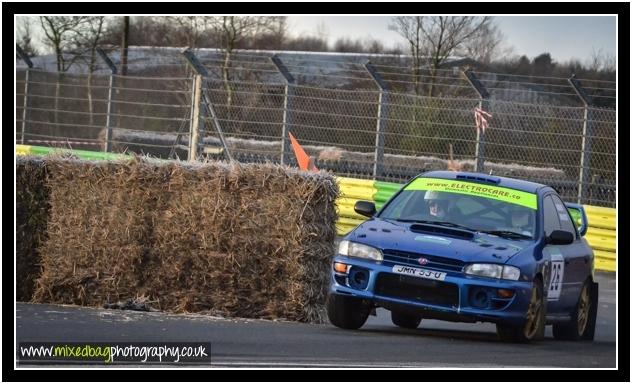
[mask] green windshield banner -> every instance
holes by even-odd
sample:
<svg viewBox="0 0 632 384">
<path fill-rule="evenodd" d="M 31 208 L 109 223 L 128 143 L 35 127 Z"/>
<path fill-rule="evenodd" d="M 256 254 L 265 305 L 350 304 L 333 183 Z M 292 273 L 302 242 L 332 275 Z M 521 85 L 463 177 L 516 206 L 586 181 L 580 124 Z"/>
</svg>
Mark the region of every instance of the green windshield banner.
<svg viewBox="0 0 632 384">
<path fill-rule="evenodd" d="M 526 207 L 533 209 L 537 209 L 537 194 L 520 191 L 514 189 L 485 185 L 457 180 L 451 180 L 432 178 L 418 178 L 411 182 L 404 190 L 427 190 L 457 193 L 482 197 L 493 199 Z"/>
</svg>

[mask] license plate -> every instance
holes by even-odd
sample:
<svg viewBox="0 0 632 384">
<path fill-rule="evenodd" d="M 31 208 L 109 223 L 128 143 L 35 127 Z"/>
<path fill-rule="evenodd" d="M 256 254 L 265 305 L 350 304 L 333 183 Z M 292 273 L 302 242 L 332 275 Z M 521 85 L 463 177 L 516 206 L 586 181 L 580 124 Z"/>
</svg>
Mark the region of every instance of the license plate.
<svg viewBox="0 0 632 384">
<path fill-rule="evenodd" d="M 391 269 L 395 273 L 406 275 L 414 276 L 427 279 L 443 281 L 446 277 L 446 273 L 423 269 L 405 266 L 396 265 Z"/>
</svg>

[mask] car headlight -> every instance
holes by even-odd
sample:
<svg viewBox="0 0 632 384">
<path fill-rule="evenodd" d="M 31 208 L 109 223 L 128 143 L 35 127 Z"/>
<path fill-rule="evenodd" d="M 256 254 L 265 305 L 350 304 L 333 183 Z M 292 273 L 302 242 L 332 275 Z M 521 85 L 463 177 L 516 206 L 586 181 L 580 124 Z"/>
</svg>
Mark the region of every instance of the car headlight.
<svg viewBox="0 0 632 384">
<path fill-rule="evenodd" d="M 362 258 L 374 260 L 379 261 L 383 260 L 383 256 L 380 250 L 363 244 L 347 241 L 340 241 L 338 252 L 341 255 Z"/>
<path fill-rule="evenodd" d="M 470 264 L 465 267 L 464 273 L 478 276 L 487 277 L 501 279 L 514 280 L 518 280 L 520 276 L 520 271 L 518 268 L 511 266 L 495 264 Z"/>
</svg>

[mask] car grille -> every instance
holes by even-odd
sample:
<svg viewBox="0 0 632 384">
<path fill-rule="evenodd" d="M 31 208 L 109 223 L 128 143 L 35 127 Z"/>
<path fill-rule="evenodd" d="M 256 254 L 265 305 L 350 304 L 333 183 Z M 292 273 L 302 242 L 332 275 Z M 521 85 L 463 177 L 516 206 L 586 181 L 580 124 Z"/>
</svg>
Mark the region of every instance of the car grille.
<svg viewBox="0 0 632 384">
<path fill-rule="evenodd" d="M 417 301 L 421 303 L 450 307 L 457 307 L 459 302 L 459 290 L 457 285 L 450 283 L 395 274 L 385 273 L 380 273 L 377 278 L 375 289 L 375 294 L 384 296 Z"/>
<path fill-rule="evenodd" d="M 423 257 L 428 260 L 428 263 L 423 265 L 423 267 L 447 271 L 458 272 L 462 271 L 465 264 L 463 261 L 449 258 L 428 255 L 387 249 L 383 251 L 384 260 L 400 264 L 404 264 L 419 267 L 420 265 L 418 259 Z"/>
</svg>

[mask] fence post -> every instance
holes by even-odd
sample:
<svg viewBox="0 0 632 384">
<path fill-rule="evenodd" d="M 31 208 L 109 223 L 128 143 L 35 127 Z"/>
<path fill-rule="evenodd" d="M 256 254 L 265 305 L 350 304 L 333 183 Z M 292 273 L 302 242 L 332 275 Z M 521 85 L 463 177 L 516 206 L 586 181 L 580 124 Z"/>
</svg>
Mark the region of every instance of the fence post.
<svg viewBox="0 0 632 384">
<path fill-rule="evenodd" d="M 375 148 L 373 174 L 375 180 L 383 174 L 383 165 L 385 134 L 385 130 L 387 111 L 387 98 L 388 94 L 386 85 L 381 77 L 372 65 L 368 59 L 363 65 L 380 90 L 378 100 Z"/>
<path fill-rule="evenodd" d="M 194 80 L 194 85 L 190 129 L 189 142 L 188 161 L 193 161 L 197 159 L 198 148 L 199 144 L 199 127 L 202 116 L 200 116 L 201 95 L 202 87 L 202 75 L 196 74 Z"/>
<path fill-rule="evenodd" d="M 289 136 L 288 134 L 289 128 L 292 124 L 291 119 L 291 115 L 292 109 L 291 102 L 293 98 L 293 87 L 295 83 L 295 80 L 276 53 L 271 58 L 271 60 L 283 77 L 285 81 L 284 94 L 283 120 L 281 137 L 282 135 L 281 156 L 281 165 L 288 165 L 289 149 Z"/>
<path fill-rule="evenodd" d="M 198 123 L 197 129 L 193 130 L 191 135 L 189 155 L 189 160 L 197 158 L 197 149 L 200 144 L 201 138 L 200 132 L 204 132 L 205 111 L 208 110 L 211 115 L 224 151 L 230 162 L 233 160 L 224 137 L 222 129 L 209 97 L 208 96 L 204 84 L 205 81 L 208 76 L 208 72 L 204 66 L 199 61 L 193 52 L 187 47 L 181 52 L 187 61 L 198 74 L 200 76 L 199 87 L 197 85 L 195 90 L 199 90 L 199 95 L 195 96 L 199 99 L 195 102 L 198 107 L 198 118 L 193 121 L 201 121 L 201 124 Z M 206 108 L 201 108 L 200 106 L 202 102 L 205 104 Z M 194 150 L 194 156 L 192 155 L 192 150 Z M 197 135 L 194 139 L 193 134 Z"/>
<path fill-rule="evenodd" d="M 27 69 L 25 71 L 25 85 L 24 89 L 23 110 L 22 116 L 21 135 L 21 139 L 20 143 L 24 144 L 25 139 L 26 125 L 28 117 L 27 111 L 28 107 L 29 84 L 30 76 L 30 69 L 33 68 L 33 63 L 25 52 L 16 44 L 16 49 L 18 54 L 21 58 L 27 65 Z"/>
<path fill-rule="evenodd" d="M 468 69 L 462 72 L 470 84 L 478 94 L 480 99 L 478 107 L 484 111 L 489 111 L 489 100 L 490 96 L 484 85 L 480 82 L 472 71 Z M 485 148 L 485 132 L 481 129 L 477 129 L 477 134 L 475 156 L 476 161 L 475 164 L 475 172 L 484 172 Z"/>
<path fill-rule="evenodd" d="M 582 137 L 582 144 L 580 166 L 578 196 L 577 200 L 578 204 L 582 204 L 582 200 L 586 199 L 587 193 L 589 173 L 590 163 L 590 153 L 592 145 L 593 127 L 592 108 L 591 110 L 592 101 L 591 97 L 584 91 L 579 80 L 576 79 L 574 73 L 568 80 L 571 85 L 584 105 L 584 111 Z"/>
<path fill-rule="evenodd" d="M 104 147 L 104 152 L 111 152 L 112 140 L 112 124 L 114 119 L 112 115 L 115 114 L 115 108 L 113 100 L 114 96 L 115 78 L 117 74 L 117 69 L 113 62 L 109 58 L 105 52 L 99 47 L 96 47 L 96 51 L 106 64 L 109 68 L 111 72 L 109 78 L 108 99 L 107 104 L 106 127 L 106 131 Z"/>
</svg>

